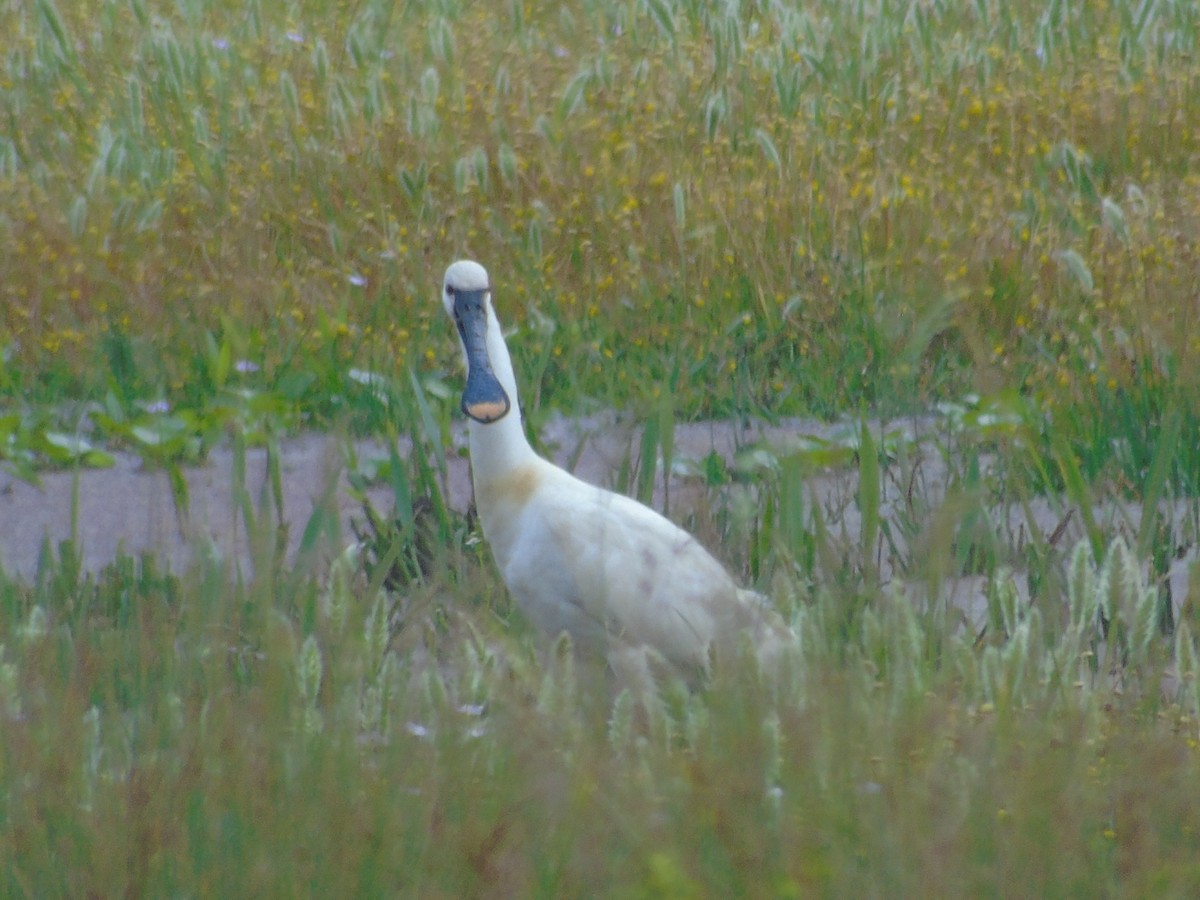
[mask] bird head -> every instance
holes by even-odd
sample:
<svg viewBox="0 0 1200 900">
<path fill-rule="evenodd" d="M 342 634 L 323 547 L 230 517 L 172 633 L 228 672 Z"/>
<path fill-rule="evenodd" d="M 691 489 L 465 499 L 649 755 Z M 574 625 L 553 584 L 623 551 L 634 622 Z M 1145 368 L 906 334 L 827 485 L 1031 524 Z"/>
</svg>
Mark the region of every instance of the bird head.
<svg viewBox="0 0 1200 900">
<path fill-rule="evenodd" d="M 494 373 L 489 352 L 490 339 L 502 341 L 497 320 L 491 307 L 491 287 L 487 271 L 479 264 L 470 260 L 460 260 L 450 265 L 445 274 L 442 297 L 444 307 L 456 326 L 462 347 L 467 370 L 467 379 L 460 407 L 468 417 L 483 424 L 490 424 L 503 418 L 511 409 L 511 400 Z"/>
</svg>

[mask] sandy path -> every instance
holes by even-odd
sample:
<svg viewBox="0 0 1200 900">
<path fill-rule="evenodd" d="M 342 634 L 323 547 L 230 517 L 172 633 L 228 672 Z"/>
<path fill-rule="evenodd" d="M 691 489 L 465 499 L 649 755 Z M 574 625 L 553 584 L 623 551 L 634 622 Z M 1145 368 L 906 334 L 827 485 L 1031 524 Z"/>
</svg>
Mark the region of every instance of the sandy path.
<svg viewBox="0 0 1200 900">
<path fill-rule="evenodd" d="M 197 547 L 208 540 L 227 558 L 247 558 L 245 531 L 234 505 L 232 450 L 226 446 L 215 449 L 205 464 L 185 470 L 191 504 L 186 522 L 179 522 L 166 473 L 144 469 L 137 457 L 120 453 L 112 469 L 44 472 L 38 488 L 0 472 L 0 569 L 24 581 L 35 577 L 42 547 L 71 538 L 73 497 L 78 498 L 77 537 L 85 569 L 96 571 L 121 553 L 151 553 L 181 572 Z M 346 489 L 344 439 L 311 433 L 285 441 L 282 448 L 283 509 L 293 553 L 313 509 L 336 478 L 339 486 L 332 493 L 339 510 L 342 542 L 351 540 L 350 517 L 362 513 Z M 610 486 L 625 460 L 638 458 L 638 429 L 609 415 L 580 420 L 554 419 L 543 429 L 542 439 L 560 465 L 572 465 L 577 475 L 595 483 Z M 774 427 L 711 422 L 676 426 L 675 459 L 700 460 L 714 450 L 729 461 L 738 448 L 759 441 L 777 447 L 802 434 L 829 437 L 836 428 L 812 422 L 789 421 Z M 894 519 L 904 511 L 907 485 L 917 484 L 925 517 L 932 523 L 945 494 L 945 470 L 936 451 L 918 450 L 901 479 L 886 485 L 881 512 L 885 519 Z M 835 535 L 848 542 L 856 541 L 859 524 L 853 471 L 843 470 L 814 475 L 808 482 L 809 499 L 831 512 Z M 1059 527 L 1067 510 L 1061 503 L 1038 499 L 1030 509 L 994 510 L 994 521 L 1014 535 L 1036 529 L 1044 539 Z M 469 470 L 465 450 L 465 427 L 458 427 L 448 454 L 450 504 L 461 512 L 470 502 Z M 984 580 L 970 577 L 948 580 L 942 589 L 974 619 L 982 612 Z M 265 449 L 250 449 L 245 456 L 246 486 L 254 499 L 264 496 L 269 464 Z M 1178 607 L 1186 595 L 1188 570 L 1195 553 L 1190 551 L 1171 568 L 1172 595 Z M 1105 529 L 1124 530 L 1136 525 L 1136 508 L 1099 510 Z M 672 480 L 671 508 L 677 516 L 700 491 L 677 478 Z M 359 459 L 386 456 L 385 448 L 377 442 L 358 442 L 353 447 Z M 1077 515 L 1066 527 L 1060 546 L 1068 549 L 1081 534 Z M 892 425 L 910 435 L 936 426 L 930 419 Z M 391 511 L 389 489 L 380 487 L 370 493 L 380 512 Z M 408 454 L 411 445 L 401 441 L 401 454 Z M 661 480 L 655 502 L 662 508 Z"/>
<path fill-rule="evenodd" d="M 204 464 L 184 469 L 190 503 L 185 522 L 179 519 L 166 472 L 144 468 L 138 456 L 118 452 L 113 468 L 42 472 L 38 487 L 0 471 L 0 569 L 25 580 L 35 576 L 41 551 L 47 543 L 56 550 L 61 541 L 76 537 L 85 569 L 96 571 L 122 552 L 134 555 L 153 553 L 177 570 L 186 564 L 198 543 L 209 540 L 225 556 L 246 556 L 244 527 L 234 501 L 234 453 L 229 446 L 214 448 Z M 335 478 L 339 485 L 334 495 L 340 514 L 343 537 L 350 540 L 350 516 L 362 516 L 358 504 L 348 493 L 345 471 L 348 448 L 343 438 L 309 433 L 283 442 L 281 467 L 284 517 L 289 526 L 290 549 L 294 552 L 305 524 Z M 579 421 L 556 419 L 544 430 L 543 439 L 561 465 L 573 464 L 575 473 L 593 482 L 608 485 L 626 457 L 637 450 L 635 430 L 608 417 Z M 681 427 L 678 451 L 700 458 L 715 448 L 730 457 L 736 445 L 758 435 L 760 429 L 735 431 L 729 425 Z M 469 469 L 465 452 L 465 426 L 454 430 L 454 446 L 448 451 L 449 502 L 463 512 L 470 502 Z M 269 465 L 266 449 L 252 448 L 245 453 L 246 490 L 257 501 L 266 495 Z M 377 442 L 361 441 L 352 448 L 359 459 L 386 457 L 386 448 Z M 390 510 L 389 490 L 381 486 L 369 493 L 380 511 Z M 412 443 L 401 441 L 400 452 L 407 456 Z"/>
</svg>

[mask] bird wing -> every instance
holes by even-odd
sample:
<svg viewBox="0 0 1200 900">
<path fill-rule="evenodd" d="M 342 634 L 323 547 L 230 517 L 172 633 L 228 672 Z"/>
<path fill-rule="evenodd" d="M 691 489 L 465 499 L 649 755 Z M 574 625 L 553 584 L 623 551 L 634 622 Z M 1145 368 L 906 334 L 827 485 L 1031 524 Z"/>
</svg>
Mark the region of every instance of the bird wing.
<svg viewBox="0 0 1200 900">
<path fill-rule="evenodd" d="M 751 610 L 728 572 L 696 539 L 653 510 L 625 496 L 598 488 L 557 470 L 530 499 L 517 523 L 519 535 L 507 562 L 502 563 L 505 581 L 529 616 L 551 631 L 567 629 L 578 643 L 594 646 L 613 637 L 627 644 L 647 644 L 673 664 L 688 669 L 706 669 L 713 640 L 751 623 Z"/>
</svg>

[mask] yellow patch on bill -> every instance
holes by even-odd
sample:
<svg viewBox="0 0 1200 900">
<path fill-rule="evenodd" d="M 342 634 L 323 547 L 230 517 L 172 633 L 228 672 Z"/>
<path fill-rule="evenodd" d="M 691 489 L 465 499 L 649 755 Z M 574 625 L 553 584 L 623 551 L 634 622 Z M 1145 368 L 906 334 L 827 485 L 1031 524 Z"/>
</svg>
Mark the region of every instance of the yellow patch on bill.
<svg viewBox="0 0 1200 900">
<path fill-rule="evenodd" d="M 508 411 L 508 404 L 502 401 L 482 401 L 466 404 L 463 409 L 469 416 L 483 423 L 490 423 L 503 417 Z"/>
</svg>

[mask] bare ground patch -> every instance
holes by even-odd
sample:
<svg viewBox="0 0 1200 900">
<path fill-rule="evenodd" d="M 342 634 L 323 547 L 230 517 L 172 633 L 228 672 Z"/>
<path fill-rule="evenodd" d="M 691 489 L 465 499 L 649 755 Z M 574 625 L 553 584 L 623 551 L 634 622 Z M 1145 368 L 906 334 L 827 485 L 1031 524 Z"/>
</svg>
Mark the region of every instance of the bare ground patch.
<svg viewBox="0 0 1200 900">
<path fill-rule="evenodd" d="M 0 472 L 0 569 L 23 581 L 36 577 L 41 553 L 73 538 L 86 570 L 96 571 L 121 554 L 152 554 L 174 571 L 183 571 L 200 547 L 212 547 L 224 557 L 250 561 L 244 517 L 236 501 L 237 458 L 229 446 L 216 447 L 204 464 L 184 469 L 190 505 L 180 516 L 166 472 L 144 467 L 137 456 L 118 452 L 113 468 L 42 472 L 39 487 Z M 244 486 L 258 514 L 280 518 L 286 526 L 289 553 L 294 553 L 317 504 L 332 503 L 337 509 L 341 542 L 352 540 L 351 517 L 362 515 L 360 505 L 348 490 L 345 438 L 309 433 L 281 443 L 281 505 L 271 500 L 268 451 L 253 447 L 244 454 Z M 920 544 L 946 513 L 948 469 L 934 437 L 939 424 L 930 418 L 887 425 L 887 431 L 905 436 L 908 451 L 886 468 L 879 512 L 882 522 L 908 521 L 908 529 L 892 528 L 892 551 L 877 554 L 881 578 L 892 579 L 897 555 L 920 556 Z M 656 483 L 655 506 L 682 520 L 710 495 L 708 489 L 685 469 L 713 453 L 730 464 L 741 449 L 757 447 L 782 452 L 802 435 L 827 439 L 837 434 L 839 427 L 795 419 L 781 424 L 710 422 L 675 425 L 672 459 L 675 463 L 666 492 L 661 474 Z M 581 419 L 554 418 L 542 431 L 542 444 L 558 463 L 593 483 L 611 486 L 639 455 L 641 429 L 610 414 Z M 990 507 L 991 524 L 1014 542 L 1054 540 L 1066 550 L 1083 535 L 1080 519 L 1062 499 L 1038 498 L 1024 505 Z M 848 548 L 858 547 L 861 518 L 856 500 L 857 470 L 851 465 L 815 472 L 805 481 L 806 503 L 820 505 L 833 539 Z M 957 575 L 939 580 L 938 591 L 976 622 L 984 615 L 987 585 L 985 576 Z M 472 498 L 464 427 L 457 427 L 448 454 L 448 501 L 455 510 L 466 511 Z M 1093 511 L 1105 532 L 1136 530 L 1141 510 L 1135 505 L 1103 504 Z M 1170 567 L 1167 580 L 1176 609 L 1186 600 L 1194 547 L 1184 546 Z M 358 459 L 384 456 L 387 449 L 377 442 L 359 441 L 352 446 Z M 390 489 L 382 485 L 367 492 L 379 511 L 390 511 Z M 1180 524 L 1188 509 L 1182 503 L 1165 512 Z M 402 456 L 412 452 L 411 442 L 401 441 Z"/>
</svg>

